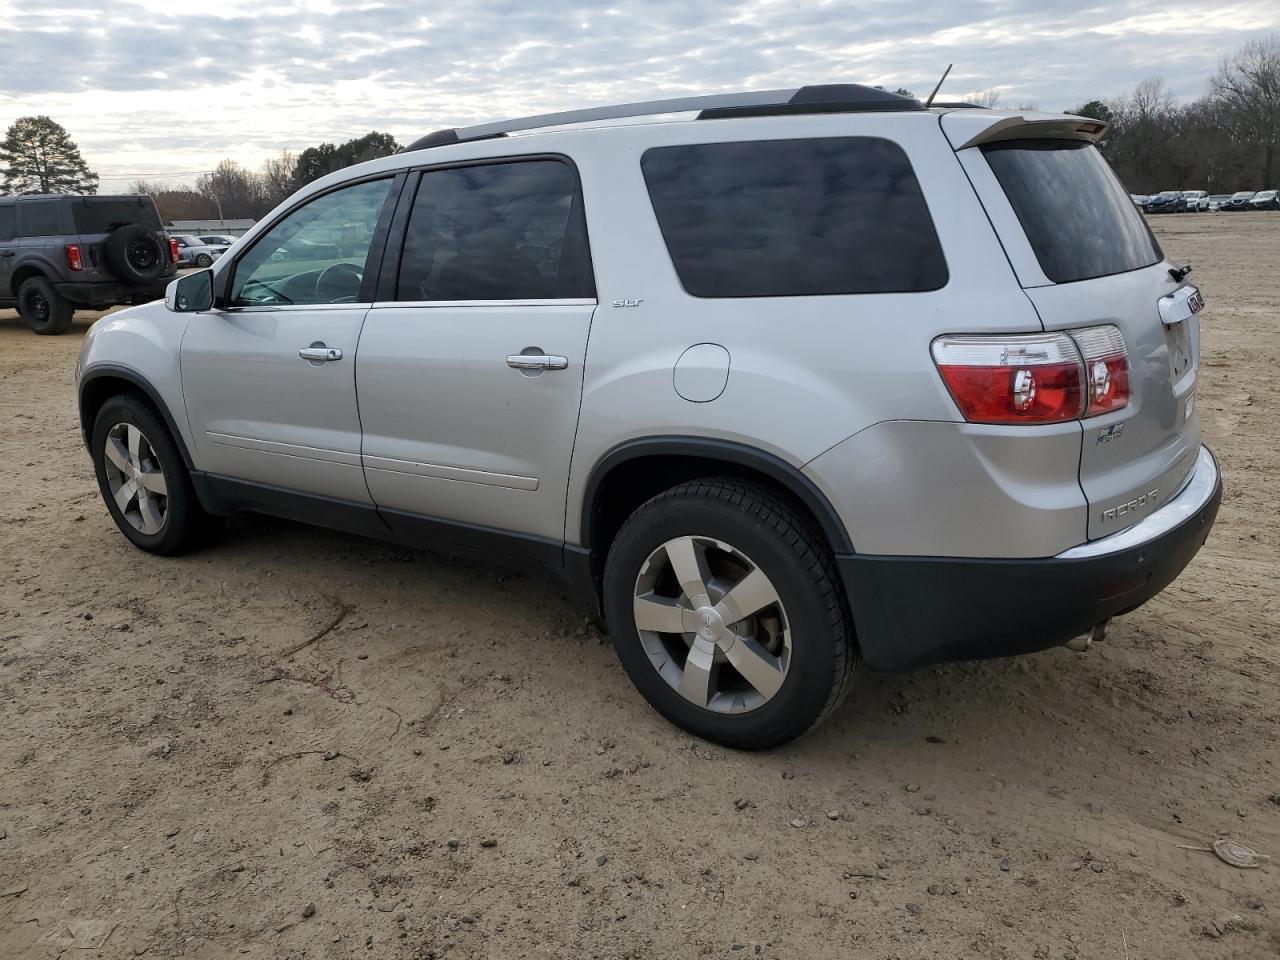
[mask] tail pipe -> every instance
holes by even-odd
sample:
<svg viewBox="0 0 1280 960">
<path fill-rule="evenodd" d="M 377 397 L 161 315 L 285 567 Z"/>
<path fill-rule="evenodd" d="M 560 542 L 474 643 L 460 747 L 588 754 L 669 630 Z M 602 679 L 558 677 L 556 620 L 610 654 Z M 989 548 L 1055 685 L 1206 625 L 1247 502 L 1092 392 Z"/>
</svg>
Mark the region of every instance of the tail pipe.
<svg viewBox="0 0 1280 960">
<path fill-rule="evenodd" d="M 1077 652 L 1088 652 L 1093 642 L 1100 642 L 1105 639 L 1109 618 L 1097 624 L 1089 631 L 1065 641 L 1062 646 Z"/>
</svg>

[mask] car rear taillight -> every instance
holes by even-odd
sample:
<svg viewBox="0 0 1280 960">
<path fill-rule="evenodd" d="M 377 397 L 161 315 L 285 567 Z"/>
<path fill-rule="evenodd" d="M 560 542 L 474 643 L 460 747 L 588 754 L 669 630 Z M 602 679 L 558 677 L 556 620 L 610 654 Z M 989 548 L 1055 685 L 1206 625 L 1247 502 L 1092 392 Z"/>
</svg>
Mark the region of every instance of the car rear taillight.
<svg viewBox="0 0 1280 960">
<path fill-rule="evenodd" d="M 83 263 L 81 251 L 79 245 L 73 244 L 67 244 L 64 248 L 67 265 L 70 270 L 75 271 L 83 271 Z"/>
<path fill-rule="evenodd" d="M 995 424 L 1058 422 L 1078 418 L 1084 410 L 1084 371 L 1074 342 L 1065 334 L 1049 333 L 1017 336 L 942 336 L 933 342 L 932 355 L 943 378 L 966 421 Z"/>
<path fill-rule="evenodd" d="M 1068 333 L 1048 333 L 1021 335 L 948 335 L 937 338 L 932 345 L 933 359 L 961 413 L 968 422 L 995 424 L 1046 423 L 1065 421 L 1116 410 L 1128 404 L 1129 388 L 1127 353 L 1120 330 L 1110 325 L 1085 328 Z"/>
<path fill-rule="evenodd" d="M 1085 417 L 1100 414 L 1124 407 L 1129 400 L 1129 371 L 1126 346 L 1118 327 L 1107 325 L 1071 331 L 1083 358 L 1087 375 L 1088 401 Z"/>
<path fill-rule="evenodd" d="M 169 238 L 168 242 L 169 244 L 170 254 L 172 263 L 177 263 L 179 260 L 179 249 L 177 240 L 173 238 Z"/>
</svg>

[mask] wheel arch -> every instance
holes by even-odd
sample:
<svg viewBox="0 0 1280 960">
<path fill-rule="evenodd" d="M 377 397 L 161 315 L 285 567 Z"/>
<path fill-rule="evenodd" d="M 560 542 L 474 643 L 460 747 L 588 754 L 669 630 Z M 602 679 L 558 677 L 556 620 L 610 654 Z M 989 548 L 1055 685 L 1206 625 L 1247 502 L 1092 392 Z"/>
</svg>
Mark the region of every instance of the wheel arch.
<svg viewBox="0 0 1280 960">
<path fill-rule="evenodd" d="M 688 480 L 706 476 L 726 476 L 755 480 L 784 493 L 809 515 L 822 532 L 833 553 L 844 554 L 855 552 L 843 522 L 822 491 L 797 467 L 774 454 L 746 444 L 714 438 L 683 436 L 657 436 L 630 440 L 613 447 L 598 460 L 587 477 L 582 500 L 578 550 L 591 557 L 592 566 L 598 568 L 615 534 L 635 507 L 662 490 Z"/>
<path fill-rule="evenodd" d="M 18 266 L 12 273 L 10 280 L 10 289 L 14 298 L 16 299 L 23 284 L 28 280 L 34 278 L 42 278 L 52 283 L 51 272 L 43 263 L 27 261 Z"/>
<path fill-rule="evenodd" d="M 124 365 L 104 363 L 96 365 L 83 375 L 78 390 L 79 411 L 82 433 L 87 446 L 93 427 L 93 422 L 102 406 L 112 396 L 123 393 L 138 396 L 156 411 L 163 421 L 188 470 L 193 472 L 196 468 L 187 447 L 182 433 L 159 392 L 142 374 Z"/>
</svg>

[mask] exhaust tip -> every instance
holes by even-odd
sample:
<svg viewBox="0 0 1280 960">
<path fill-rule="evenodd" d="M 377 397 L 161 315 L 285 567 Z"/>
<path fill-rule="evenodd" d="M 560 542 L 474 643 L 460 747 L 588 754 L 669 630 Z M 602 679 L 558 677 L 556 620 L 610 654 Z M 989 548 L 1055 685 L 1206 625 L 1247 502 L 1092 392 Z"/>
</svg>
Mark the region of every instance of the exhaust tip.
<svg viewBox="0 0 1280 960">
<path fill-rule="evenodd" d="M 1109 618 L 1095 625 L 1087 632 L 1066 641 L 1061 645 L 1075 652 L 1087 652 L 1091 647 L 1092 643 L 1105 640 L 1109 622 Z"/>
</svg>

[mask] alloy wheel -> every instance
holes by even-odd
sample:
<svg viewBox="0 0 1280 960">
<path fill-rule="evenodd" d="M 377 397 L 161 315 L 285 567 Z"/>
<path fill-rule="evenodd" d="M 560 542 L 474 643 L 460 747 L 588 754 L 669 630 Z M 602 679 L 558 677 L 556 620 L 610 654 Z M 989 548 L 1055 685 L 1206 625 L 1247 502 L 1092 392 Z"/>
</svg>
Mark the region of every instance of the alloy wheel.
<svg viewBox="0 0 1280 960">
<path fill-rule="evenodd" d="M 791 663 L 792 645 L 788 619 L 777 590 L 764 572 L 739 549 L 710 537 L 688 536 L 671 539 L 653 551 L 642 566 L 634 589 L 634 617 L 640 640 L 652 666 L 673 689 L 693 704 L 719 714 L 742 714 L 767 703 L 781 688 Z"/>
<path fill-rule="evenodd" d="M 116 505 L 128 523 L 143 534 L 156 535 L 163 529 L 168 515 L 167 483 L 157 455 L 149 440 L 136 425 L 122 422 L 115 425 L 108 431 L 103 454 L 105 470 L 109 488 Z"/>
</svg>

